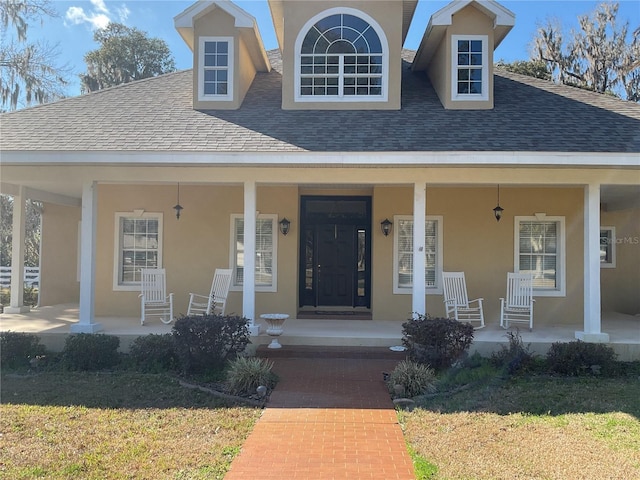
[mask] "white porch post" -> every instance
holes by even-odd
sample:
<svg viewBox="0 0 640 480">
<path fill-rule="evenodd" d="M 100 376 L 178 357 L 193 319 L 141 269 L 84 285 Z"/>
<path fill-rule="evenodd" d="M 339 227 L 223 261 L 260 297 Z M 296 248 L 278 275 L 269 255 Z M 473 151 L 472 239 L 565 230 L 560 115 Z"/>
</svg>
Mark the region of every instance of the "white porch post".
<svg viewBox="0 0 640 480">
<path fill-rule="evenodd" d="M 26 232 L 25 231 L 26 205 L 25 190 L 23 186 L 19 186 L 17 193 L 13 195 L 13 212 L 12 235 L 12 259 L 10 301 L 10 306 L 4 309 L 5 313 L 24 313 L 30 311 L 30 306 L 24 306 L 24 263 L 25 241 Z"/>
<path fill-rule="evenodd" d="M 81 215 L 80 275 L 79 323 L 71 326 L 71 333 L 94 333 L 102 330 L 102 325 L 95 322 L 94 308 L 95 296 L 95 270 L 96 248 L 97 214 L 97 182 L 88 182 L 83 185 Z"/>
<path fill-rule="evenodd" d="M 599 242 L 600 236 L 600 184 L 590 184 L 585 186 L 584 203 L 584 331 L 575 331 L 575 337 L 580 340 L 591 342 L 609 342 L 609 335 L 601 332 L 601 299 Z"/>
<path fill-rule="evenodd" d="M 414 214 L 413 231 L 413 270 L 412 293 L 412 313 L 414 317 L 418 314 L 426 314 L 426 299 L 425 268 L 425 228 L 426 206 L 426 184 L 415 183 L 414 186 L 414 203 L 413 210 Z"/>
<path fill-rule="evenodd" d="M 243 284 L 243 316 L 249 320 L 248 326 L 251 336 L 257 336 L 259 332 L 259 327 L 255 322 L 255 260 L 256 246 L 255 242 L 256 234 L 256 185 L 254 181 L 248 181 L 244 183 L 244 251 Z"/>
</svg>

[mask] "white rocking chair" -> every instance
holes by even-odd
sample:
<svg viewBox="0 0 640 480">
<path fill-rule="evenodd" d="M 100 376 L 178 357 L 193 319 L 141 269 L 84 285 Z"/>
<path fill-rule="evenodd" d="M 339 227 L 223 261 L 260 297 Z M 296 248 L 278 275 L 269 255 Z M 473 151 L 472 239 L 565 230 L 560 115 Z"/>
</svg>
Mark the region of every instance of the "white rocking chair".
<svg viewBox="0 0 640 480">
<path fill-rule="evenodd" d="M 163 323 L 168 324 L 173 320 L 173 293 L 166 295 L 166 278 L 165 269 L 141 269 L 141 293 L 139 296 L 141 299 L 141 325 L 144 325 L 146 318 L 150 316 L 158 316 Z"/>
<path fill-rule="evenodd" d="M 190 293 L 190 297 L 187 315 L 191 315 L 204 314 L 208 315 L 214 313 L 224 315 L 226 307 L 226 303 L 231 281 L 232 269 L 216 269 L 214 275 L 211 290 L 208 296 Z"/>
<path fill-rule="evenodd" d="M 507 329 L 512 322 L 520 322 L 529 324 L 529 330 L 532 331 L 533 325 L 533 302 L 536 302 L 533 298 L 533 279 L 531 274 L 517 273 L 507 273 L 507 289 L 506 298 L 500 298 L 501 307 L 500 322 L 500 326 Z"/>
<path fill-rule="evenodd" d="M 471 300 L 468 299 L 465 277 L 464 272 L 443 272 L 444 303 L 447 317 L 462 322 L 478 322 L 480 325 L 473 327 L 476 329 L 483 328 L 485 324 L 483 310 L 483 298 Z"/>
</svg>

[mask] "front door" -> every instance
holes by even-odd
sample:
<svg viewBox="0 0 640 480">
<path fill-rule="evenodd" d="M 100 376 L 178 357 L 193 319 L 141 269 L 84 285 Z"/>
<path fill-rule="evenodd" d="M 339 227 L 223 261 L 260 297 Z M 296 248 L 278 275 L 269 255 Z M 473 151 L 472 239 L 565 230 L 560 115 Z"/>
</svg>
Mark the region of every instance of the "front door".
<svg viewBox="0 0 640 480">
<path fill-rule="evenodd" d="M 301 223 L 300 306 L 327 307 L 370 307 L 370 226 L 371 222 L 370 209 L 370 197 L 334 197 L 302 196 L 301 201 Z"/>
</svg>

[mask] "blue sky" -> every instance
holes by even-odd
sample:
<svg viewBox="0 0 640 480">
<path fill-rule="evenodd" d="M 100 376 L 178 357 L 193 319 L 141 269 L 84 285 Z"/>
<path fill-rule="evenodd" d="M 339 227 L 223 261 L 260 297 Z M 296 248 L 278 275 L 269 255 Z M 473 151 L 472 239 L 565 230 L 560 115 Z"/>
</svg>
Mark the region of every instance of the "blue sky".
<svg viewBox="0 0 640 480">
<path fill-rule="evenodd" d="M 174 55 L 178 69 L 187 69 L 192 67 L 192 55 L 173 26 L 173 18 L 195 2 L 195 0 L 53 0 L 53 5 L 59 14 L 58 18 L 46 19 L 42 25 L 35 23 L 29 27 L 29 38 L 44 38 L 51 44 L 57 44 L 60 54 L 58 59 L 60 64 L 67 64 L 74 76 L 67 92 L 70 96 L 78 95 L 80 91 L 77 75 L 85 71 L 84 54 L 99 47 L 93 40 L 93 32 L 110 21 L 123 23 L 147 32 L 150 36 L 164 39 Z M 509 62 L 529 59 L 529 46 L 538 25 L 544 24 L 547 18 L 558 18 L 567 34 L 571 28 L 578 28 L 577 16 L 591 13 L 601 1 L 567 0 L 537 1 L 531 0 L 501 1 L 500 3 L 516 14 L 516 25 L 496 51 L 495 58 Z M 431 15 L 449 3 L 448 1 L 420 0 L 404 48 L 416 49 Z M 256 18 L 266 48 L 271 49 L 277 46 L 266 0 L 251 0 L 234 2 Z M 621 0 L 618 20 L 620 24 L 628 20 L 632 31 L 640 25 L 640 2 L 636 0 Z"/>
</svg>

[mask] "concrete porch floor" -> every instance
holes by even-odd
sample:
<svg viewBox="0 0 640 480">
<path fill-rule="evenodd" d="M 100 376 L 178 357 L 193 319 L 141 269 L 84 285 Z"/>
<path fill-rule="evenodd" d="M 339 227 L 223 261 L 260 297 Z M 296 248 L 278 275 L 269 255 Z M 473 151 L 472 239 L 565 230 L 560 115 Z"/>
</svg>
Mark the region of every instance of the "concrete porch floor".
<svg viewBox="0 0 640 480">
<path fill-rule="evenodd" d="M 284 349 L 290 345 L 386 347 L 401 345 L 402 329 L 401 322 L 393 321 L 310 319 L 289 318 L 284 325 L 284 333 L 277 339 Z M 71 325 L 77 323 L 79 310 L 77 303 L 34 308 L 29 313 L 13 314 L 0 313 L 0 331 L 23 332 L 37 334 L 49 350 L 61 351 L 66 337 L 70 332 Z M 613 312 L 605 312 L 602 321 L 602 332 L 609 334 L 611 344 L 622 361 L 640 360 L 640 317 Z M 95 321 L 103 325 L 102 333 L 119 336 L 121 340 L 121 350 L 126 352 L 134 339 L 141 335 L 171 333 L 172 325 L 164 325 L 158 320 L 150 319 L 142 327 L 138 318 L 126 317 L 99 317 Z M 544 354 L 553 342 L 567 342 L 575 340 L 575 332 L 583 329 L 583 325 L 537 326 L 534 322 L 534 329 L 532 333 L 525 328 L 519 328 L 524 345 L 529 345 L 534 352 Z M 500 345 L 508 345 L 507 331 L 500 328 L 497 319 L 487 321 L 487 327 L 475 331 L 474 340 L 471 352 L 478 351 L 485 356 L 500 349 Z M 258 319 L 257 323 L 261 324 L 260 335 L 251 338 L 254 347 L 269 344 L 272 338 L 265 333 L 266 325 Z"/>
</svg>

